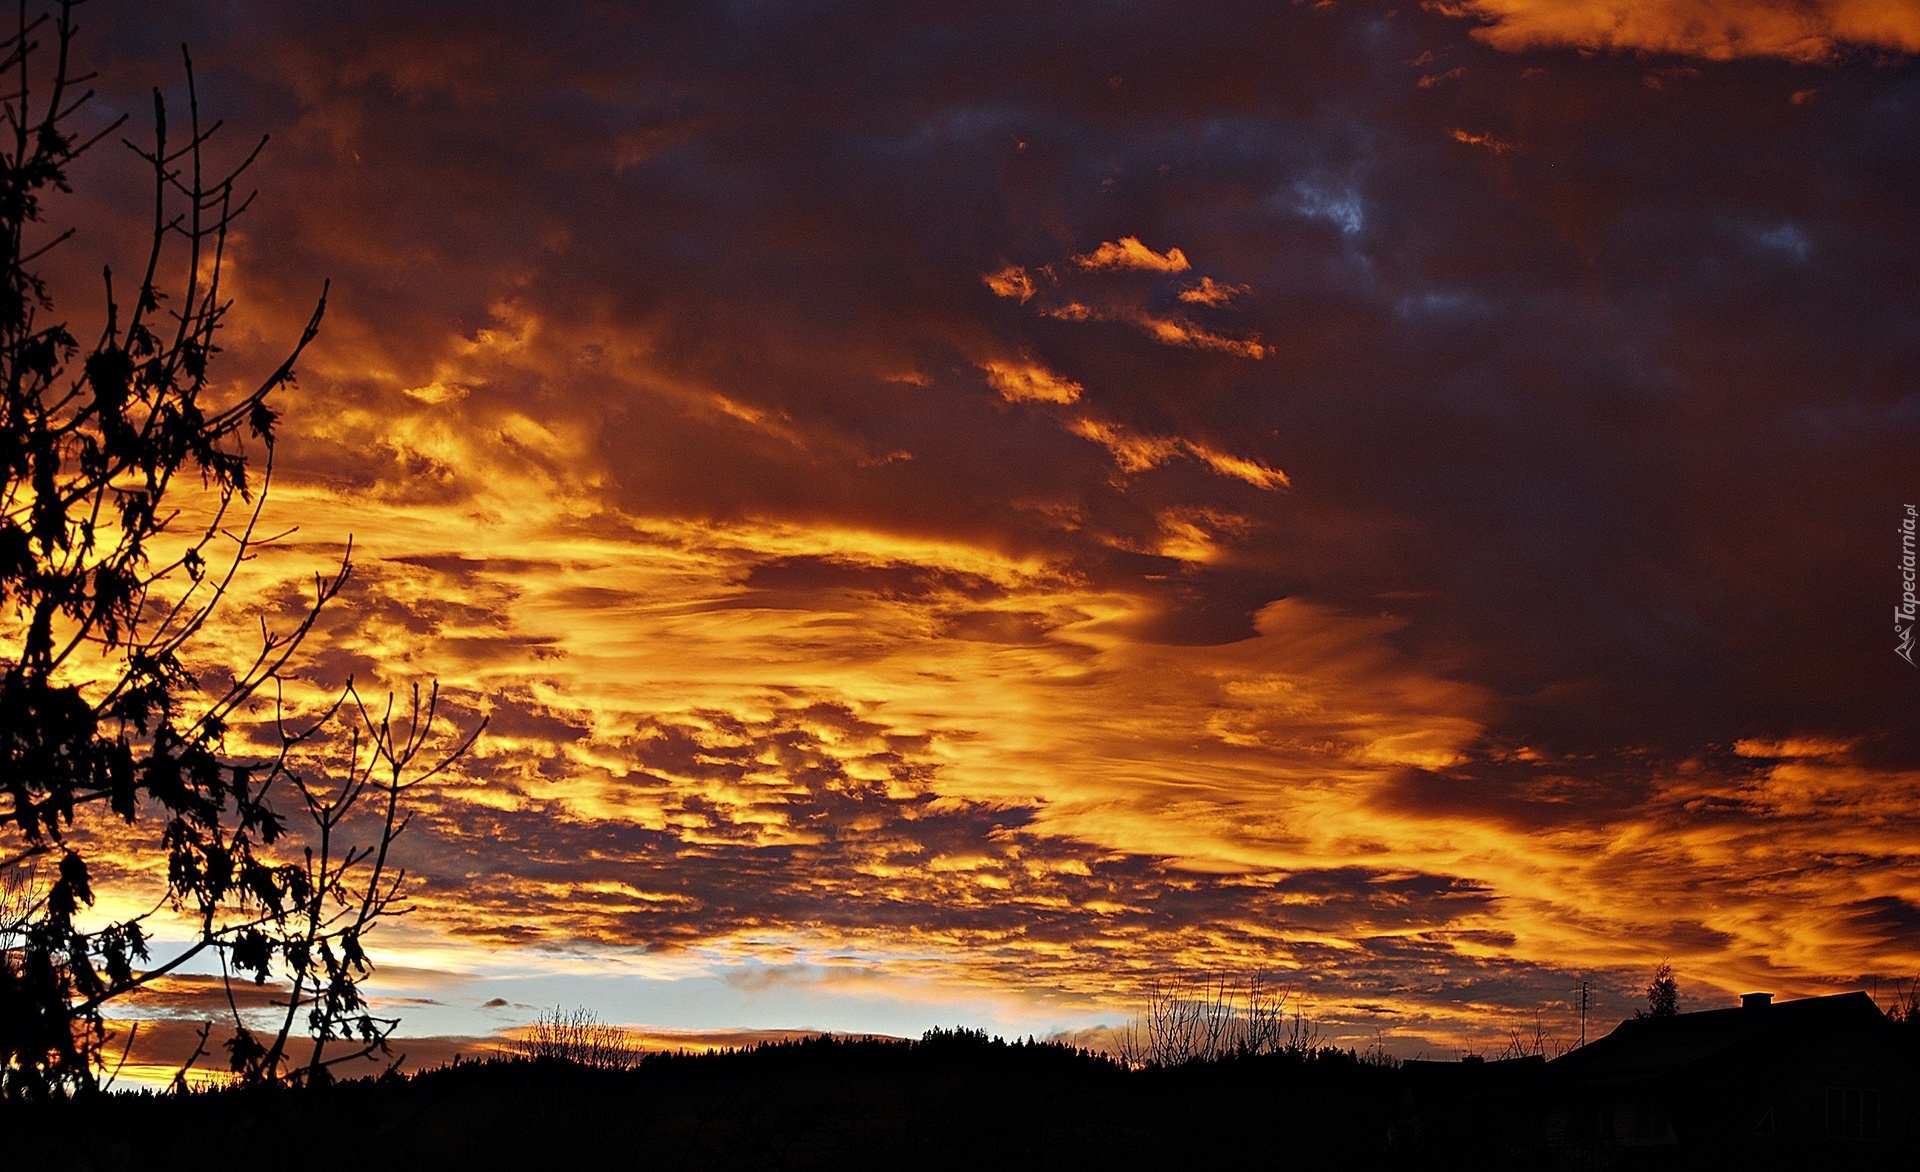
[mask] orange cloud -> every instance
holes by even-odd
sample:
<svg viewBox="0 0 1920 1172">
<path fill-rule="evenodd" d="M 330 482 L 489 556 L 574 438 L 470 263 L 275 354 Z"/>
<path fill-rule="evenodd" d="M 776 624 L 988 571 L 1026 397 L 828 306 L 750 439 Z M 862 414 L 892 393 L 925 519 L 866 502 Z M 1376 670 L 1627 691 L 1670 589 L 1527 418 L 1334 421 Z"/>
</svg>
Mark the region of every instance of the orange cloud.
<svg viewBox="0 0 1920 1172">
<path fill-rule="evenodd" d="M 1151 469 L 1179 455 L 1184 447 L 1178 439 L 1145 435 L 1124 428 L 1116 424 L 1089 418 L 1078 418 L 1069 423 L 1069 429 L 1075 434 L 1106 447 L 1122 470 L 1132 473 Z"/>
<path fill-rule="evenodd" d="M 1256 360 L 1262 359 L 1271 353 L 1271 349 L 1255 339 L 1238 339 L 1215 333 L 1178 318 L 1161 318 L 1146 314 L 1140 314 L 1130 318 L 1156 340 L 1164 344 L 1214 350 Z"/>
<path fill-rule="evenodd" d="M 1450 133 L 1455 141 L 1466 145 L 1482 147 L 1497 155 L 1518 149 L 1514 144 L 1499 139 L 1489 134 L 1470 132 L 1461 128 L 1456 128 Z"/>
<path fill-rule="evenodd" d="M 1194 456 L 1217 473 L 1270 491 L 1289 486 L 1291 482 L 1285 473 L 1253 460 L 1221 452 L 1205 444 L 1183 438 L 1146 435 L 1110 422 L 1083 417 L 1072 420 L 1067 426 L 1073 433 L 1106 447 L 1122 470 L 1132 473 L 1149 470 L 1181 455 Z"/>
<path fill-rule="evenodd" d="M 1178 316 L 1160 316 L 1109 291 L 1079 290 L 1086 299 L 1061 295 L 1058 274 L 1049 265 L 1037 271 L 1055 287 L 1033 307 L 1042 316 L 1073 322 L 1124 322 L 1135 326 L 1160 344 L 1221 352 L 1258 360 L 1273 352 L 1256 338 L 1236 338 L 1206 329 Z M 1181 249 L 1171 247 L 1165 254 L 1157 253 L 1133 236 L 1104 243 L 1096 251 L 1071 258 L 1083 270 L 1097 271 L 1138 270 L 1169 273 L 1186 272 L 1191 266 Z M 981 277 L 996 295 L 1027 303 L 1040 291 L 1031 274 L 1015 265 Z M 1198 284 L 1179 290 L 1175 296 L 1182 303 L 1218 307 L 1226 305 L 1234 296 L 1251 291 L 1249 284 L 1227 284 L 1203 276 Z"/>
<path fill-rule="evenodd" d="M 1186 448 L 1219 474 L 1241 480 L 1256 487 L 1270 491 L 1290 486 L 1291 481 L 1284 472 L 1270 468 L 1256 461 L 1218 451 L 1205 445 L 1187 441 Z"/>
<path fill-rule="evenodd" d="M 1007 400 L 1013 402 L 1035 401 L 1068 404 L 1077 401 L 1084 389 L 1081 385 L 1057 375 L 1036 363 L 1024 360 L 1017 362 L 988 361 L 982 365 L 990 384 Z"/>
<path fill-rule="evenodd" d="M 1216 282 L 1213 278 L 1202 276 L 1200 285 L 1180 291 L 1177 298 L 1183 302 L 1217 307 L 1225 304 L 1235 296 L 1249 291 L 1251 286 L 1244 284 L 1227 284 Z"/>
<path fill-rule="evenodd" d="M 1920 7 L 1895 0 L 1465 0 L 1440 10 L 1486 21 L 1473 35 L 1499 48 L 1513 52 L 1547 45 L 1670 53 L 1724 60 L 1745 57 L 1773 57 L 1799 61 L 1824 61 L 1853 46 L 1909 53 L 1920 52 Z"/>
<path fill-rule="evenodd" d="M 998 297 L 1015 299 L 1023 303 L 1031 298 L 1035 291 L 1034 281 L 1021 266 L 1009 265 L 995 272 L 982 275 L 982 280 Z"/>
<path fill-rule="evenodd" d="M 1734 750 L 1738 756 L 1756 758 L 1780 758 L 1784 759 L 1833 757 L 1845 754 L 1853 747 L 1852 743 L 1815 738 L 1792 738 L 1775 741 L 1744 738 L 1735 741 Z"/>
<path fill-rule="evenodd" d="M 1155 252 L 1135 237 L 1124 237 L 1116 242 L 1104 242 L 1093 252 L 1073 257 L 1075 263 L 1086 269 L 1133 269 L 1169 273 L 1184 272 L 1191 266 L 1180 248 L 1171 248 L 1164 254 Z"/>
</svg>

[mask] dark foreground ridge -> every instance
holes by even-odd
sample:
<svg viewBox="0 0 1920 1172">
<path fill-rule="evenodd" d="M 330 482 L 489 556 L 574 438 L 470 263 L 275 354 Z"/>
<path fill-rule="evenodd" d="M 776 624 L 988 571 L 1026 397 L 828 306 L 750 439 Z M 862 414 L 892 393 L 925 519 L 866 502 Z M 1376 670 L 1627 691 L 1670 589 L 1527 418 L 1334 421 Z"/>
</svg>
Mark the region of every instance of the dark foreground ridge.
<svg viewBox="0 0 1920 1172">
<path fill-rule="evenodd" d="M 491 1060 L 304 1090 L 232 1089 L 183 1095 L 116 1095 L 85 1101 L 0 1104 L 0 1165 L 39 1169 L 307 1169 L 838 1168 L 1771 1168 L 1911 1167 L 1920 1153 L 1915 1052 L 1907 1031 L 1896 1030 L 1863 994 L 1628 1023 L 1607 1038 L 1557 1060 L 1384 1064 L 1328 1048 L 1129 1070 L 1103 1056 L 1053 1043 L 1010 1043 L 969 1030 L 934 1031 L 918 1042 L 824 1037 L 709 1055 L 652 1054 L 627 1069 L 602 1069 L 562 1060 Z"/>
<path fill-rule="evenodd" d="M 1343 1160 L 1373 1153 L 1388 1126 L 1395 1072 L 1338 1052 L 1225 1061 L 1161 1070 L 1129 1071 L 1103 1056 L 1052 1043 L 1009 1043 L 964 1030 L 933 1032 L 919 1042 L 824 1037 L 709 1055 L 652 1054 L 628 1070 L 596 1069 L 559 1060 L 494 1060 L 301 1091 L 227 1090 L 178 1096 L 122 1095 L 91 1102 L 15 1106 L 0 1116 L 20 1168 L 142 1169 L 223 1166 L 298 1169 L 375 1169 L 770 1168 L 1200 1167 L 1247 1161 L 1266 1167 L 1282 1152 Z"/>
</svg>

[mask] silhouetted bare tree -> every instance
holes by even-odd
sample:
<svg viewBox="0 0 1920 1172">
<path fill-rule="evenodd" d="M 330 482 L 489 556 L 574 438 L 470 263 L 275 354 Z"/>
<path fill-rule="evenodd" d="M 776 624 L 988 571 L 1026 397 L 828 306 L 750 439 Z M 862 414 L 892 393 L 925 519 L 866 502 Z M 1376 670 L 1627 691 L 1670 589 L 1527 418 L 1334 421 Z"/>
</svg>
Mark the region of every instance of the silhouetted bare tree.
<svg viewBox="0 0 1920 1172">
<path fill-rule="evenodd" d="M 1920 977 L 1910 981 L 1896 981 L 1891 1002 L 1884 1010 L 1889 1020 L 1910 1040 L 1920 1040 Z"/>
<path fill-rule="evenodd" d="M 1225 974 L 1204 977 L 1192 984 L 1162 980 L 1150 985 L 1141 1014 L 1114 1032 L 1114 1054 L 1125 1066 L 1176 1065 L 1192 1061 L 1211 1061 L 1230 1056 L 1280 1053 L 1311 1054 L 1318 1046 L 1319 1032 L 1296 1003 L 1289 1017 L 1290 994 L 1275 987 L 1264 973 L 1254 973 L 1238 983 Z"/>
<path fill-rule="evenodd" d="M 1557 1057 L 1566 1052 L 1568 1046 L 1546 1028 L 1542 1014 L 1536 1011 L 1532 1028 L 1526 1031 L 1517 1028 L 1510 1031 L 1509 1041 L 1498 1056 L 1501 1060 L 1533 1056 L 1552 1058 Z"/>
<path fill-rule="evenodd" d="M 513 1052 L 521 1058 L 563 1060 L 601 1069 L 626 1069 L 638 1062 L 639 1052 L 625 1031 L 603 1022 L 591 1009 L 581 1008 L 566 1010 L 557 1006 L 553 1010 L 543 1013 L 514 1044 Z"/>
<path fill-rule="evenodd" d="M 326 291 L 284 361 L 251 389 L 228 393 L 208 373 L 229 303 L 221 286 L 229 230 L 251 197 L 236 187 L 259 147 L 228 171 L 210 169 L 205 152 L 217 125 L 202 125 L 188 60 L 185 140 L 170 136 L 166 104 L 155 90 L 152 145 L 133 148 L 152 173 L 151 243 L 126 303 L 106 270 L 102 332 L 84 349 L 60 319 L 33 262 L 71 235 L 43 230 L 47 199 L 65 190 L 72 162 L 122 123 L 81 134 L 74 127 L 90 95 L 72 64 L 74 3 L 34 17 L 23 2 L 14 34 L 0 43 L 5 121 L 0 130 L 0 874 L 7 895 L 0 956 L 0 1097 L 39 1097 L 95 1087 L 108 1034 L 104 1007 L 201 958 L 233 979 L 284 980 L 284 998 L 270 1016 L 243 1014 L 233 996 L 228 1068 L 244 1081 L 323 1079 L 335 1063 L 382 1049 L 394 1023 L 371 1013 L 358 987 L 371 968 L 362 941 L 376 919 L 396 911 L 402 876 L 389 851 L 406 822 L 401 796 L 472 743 L 435 734 L 438 689 L 403 706 L 365 704 L 353 687 L 298 722 L 282 688 L 287 665 L 348 576 L 350 560 L 316 579 L 310 607 L 278 632 L 261 623 L 258 648 L 239 663 L 211 663 L 203 632 L 261 540 L 256 531 L 272 464 L 275 418 L 268 395 L 293 381 L 294 363 L 319 330 Z M 90 914 L 107 858 L 144 849 L 165 858 L 166 889 L 146 912 L 104 922 Z M 164 908 L 190 926 L 191 942 L 153 964 L 150 925 Z M 301 1030 L 314 1039 L 305 1056 L 293 1058 L 289 1042 Z M 292 823 L 281 813 L 287 793 L 298 811 Z"/>
</svg>

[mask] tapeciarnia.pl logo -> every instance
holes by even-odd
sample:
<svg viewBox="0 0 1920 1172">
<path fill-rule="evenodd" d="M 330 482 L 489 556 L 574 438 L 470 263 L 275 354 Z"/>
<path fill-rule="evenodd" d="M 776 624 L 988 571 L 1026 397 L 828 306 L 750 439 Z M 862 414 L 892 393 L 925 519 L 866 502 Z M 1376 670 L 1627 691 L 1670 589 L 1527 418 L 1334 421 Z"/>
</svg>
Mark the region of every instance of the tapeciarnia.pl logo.
<svg viewBox="0 0 1920 1172">
<path fill-rule="evenodd" d="M 1916 506 L 1907 503 L 1900 525 L 1902 555 L 1899 564 L 1902 583 L 1901 601 L 1895 609 L 1896 654 L 1916 667 L 1914 641 L 1917 603 L 1916 594 Z"/>
</svg>

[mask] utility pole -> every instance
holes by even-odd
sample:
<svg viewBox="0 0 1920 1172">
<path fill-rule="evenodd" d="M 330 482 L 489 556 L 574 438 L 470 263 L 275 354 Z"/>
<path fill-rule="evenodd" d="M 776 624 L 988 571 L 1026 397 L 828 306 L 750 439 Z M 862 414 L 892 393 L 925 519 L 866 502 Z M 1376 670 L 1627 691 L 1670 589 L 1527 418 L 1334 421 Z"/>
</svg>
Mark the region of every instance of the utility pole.
<svg viewBox="0 0 1920 1172">
<path fill-rule="evenodd" d="M 1588 1012 L 1590 1005 L 1590 981 L 1583 980 L 1579 985 L 1581 1023 L 1580 1046 L 1584 1047 L 1586 1043 L 1587 1023 Z"/>
</svg>

